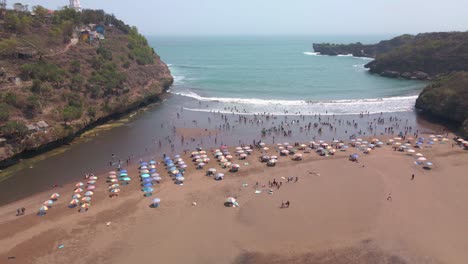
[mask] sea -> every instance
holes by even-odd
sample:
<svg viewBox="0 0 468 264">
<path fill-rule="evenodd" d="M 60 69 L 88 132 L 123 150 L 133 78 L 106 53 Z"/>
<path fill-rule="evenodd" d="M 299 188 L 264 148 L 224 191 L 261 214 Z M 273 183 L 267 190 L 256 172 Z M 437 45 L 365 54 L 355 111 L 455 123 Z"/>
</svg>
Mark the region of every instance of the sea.
<svg viewBox="0 0 468 264">
<path fill-rule="evenodd" d="M 197 147 L 212 148 L 221 144 L 236 145 L 242 143 L 248 144 L 260 139 L 267 143 L 342 139 L 348 139 L 351 135 L 366 136 L 379 136 L 383 134 L 386 126 L 393 126 L 397 133 L 410 126 L 421 132 L 425 125 L 413 108 L 418 94 L 424 86 L 425 82 L 384 78 L 369 73 L 364 66 L 372 59 L 349 56 L 323 56 L 314 52 L 312 42 L 348 43 L 353 42 L 374 43 L 393 36 L 207 36 L 188 37 L 148 36 L 149 43 L 169 67 L 175 80 L 166 99 L 158 105 L 93 130 L 70 144 L 30 159 L 26 159 L 0 173 L 0 206 L 45 190 L 58 191 L 53 186 L 82 180 L 85 173 L 92 172 L 98 174 L 113 169 L 119 160 L 125 162 L 131 156 L 131 163 L 140 159 L 161 158 L 163 153 L 174 155 Z M 218 134 L 207 137 L 182 141 L 175 128 L 192 128 L 216 130 Z M 274 131 L 282 124 L 292 133 L 284 134 Z M 306 124 L 322 124 L 310 130 L 303 129 Z M 385 125 L 375 126 L 378 119 L 386 119 Z"/>
<path fill-rule="evenodd" d="M 424 85 L 424 82 L 407 80 L 385 78 L 370 74 L 364 66 L 372 60 L 371 58 L 354 57 L 351 55 L 323 56 L 313 50 L 312 43 L 351 43 L 355 42 L 374 43 L 393 36 L 377 36 L 215 36 L 179 37 L 149 37 L 149 42 L 168 65 L 174 77 L 175 83 L 171 90 L 173 94 L 184 97 L 184 109 L 191 111 L 219 112 L 251 114 L 268 113 L 277 115 L 312 114 L 333 114 L 338 115 L 349 114 L 412 111 L 418 94 Z"/>
</svg>

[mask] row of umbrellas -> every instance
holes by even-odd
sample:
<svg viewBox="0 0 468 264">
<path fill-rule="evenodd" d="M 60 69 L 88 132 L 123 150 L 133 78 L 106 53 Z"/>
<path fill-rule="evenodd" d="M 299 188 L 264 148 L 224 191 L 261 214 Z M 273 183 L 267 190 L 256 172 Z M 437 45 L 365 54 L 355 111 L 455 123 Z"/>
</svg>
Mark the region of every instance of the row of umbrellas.
<svg viewBox="0 0 468 264">
<path fill-rule="evenodd" d="M 187 167 L 186 163 L 184 161 L 181 157 L 180 155 L 175 155 L 173 160 L 168 156 L 164 156 L 164 162 L 170 176 L 174 179 L 176 184 L 182 185 L 185 180 L 184 173 Z"/>
<path fill-rule="evenodd" d="M 210 158 L 209 159 L 206 151 L 200 148 L 198 149 L 200 150 L 192 152 L 191 155 L 192 160 L 194 163 L 197 169 L 202 169 L 208 162 L 209 164 Z"/>
<path fill-rule="evenodd" d="M 144 194 L 144 196 L 151 196 L 154 190 L 153 185 L 160 182 L 162 178 L 160 176 L 157 172 L 156 165 L 156 161 L 152 160 L 148 163 L 149 162 L 140 162 L 139 171 L 140 178 L 141 184 L 141 190 Z"/>
<path fill-rule="evenodd" d="M 57 193 L 53 193 L 50 197 L 51 198 L 42 203 L 44 204 L 39 208 L 39 210 L 38 214 L 41 215 L 45 214 L 52 206 L 58 199 L 61 196 Z"/>
</svg>

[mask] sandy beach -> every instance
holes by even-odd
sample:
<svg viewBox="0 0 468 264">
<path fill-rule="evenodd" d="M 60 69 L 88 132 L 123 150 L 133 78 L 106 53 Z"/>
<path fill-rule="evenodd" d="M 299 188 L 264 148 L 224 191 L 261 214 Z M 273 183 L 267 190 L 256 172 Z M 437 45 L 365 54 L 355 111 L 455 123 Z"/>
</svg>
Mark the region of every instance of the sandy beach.
<svg viewBox="0 0 468 264">
<path fill-rule="evenodd" d="M 0 208 L 0 258 L 3 263 L 128 263 L 136 262 L 151 263 L 155 261 L 166 263 L 467 263 L 468 234 L 465 227 L 468 220 L 465 195 L 468 180 L 465 176 L 468 168 L 468 152 L 448 141 L 417 150 L 435 165 L 431 170 L 426 170 L 415 164 L 415 158 L 404 152 L 394 151 L 390 145 L 374 149 L 368 154 L 360 154 L 359 162 L 350 162 L 347 156 L 358 151 L 351 147 L 346 152 L 338 151 L 332 156 L 319 156 L 316 152 L 304 153 L 302 161 L 292 161 L 291 155 L 279 157 L 276 167 L 268 167 L 258 160 L 262 153 L 257 149 L 243 161 L 237 161 L 237 155 L 232 159 L 241 165 L 239 172 L 231 173 L 219 166 L 208 149 L 208 155 L 212 160 L 202 170 L 197 170 L 188 153 L 181 156 L 188 165 L 183 186 L 174 184 L 162 163 L 155 166 L 163 179 L 150 197 L 144 197 L 139 181 L 137 164 L 127 168 L 133 182 L 122 187 L 119 197 L 109 198 L 107 174 L 99 175 L 90 209 L 84 213 L 68 208 L 75 184 L 57 187 L 50 190 L 4 206 Z M 61 195 L 57 202 L 41 217 L 36 215 L 40 206 L 54 191 Z M 227 175 L 219 182 L 206 175 L 207 169 L 212 167 Z M 239 207 L 224 207 L 226 197 L 237 197 Z M 159 208 L 149 207 L 156 196 L 162 200 Z M 26 207 L 26 215 L 15 216 L 16 208 Z M 283 182 L 280 188 L 268 186 L 272 180 Z M 265 155 L 278 155 L 273 144 Z M 290 208 L 280 208 L 283 201 L 290 201 Z M 298 177 L 298 181 L 287 182 L 286 177 Z M 156 154 L 160 162 L 163 154 Z"/>
</svg>

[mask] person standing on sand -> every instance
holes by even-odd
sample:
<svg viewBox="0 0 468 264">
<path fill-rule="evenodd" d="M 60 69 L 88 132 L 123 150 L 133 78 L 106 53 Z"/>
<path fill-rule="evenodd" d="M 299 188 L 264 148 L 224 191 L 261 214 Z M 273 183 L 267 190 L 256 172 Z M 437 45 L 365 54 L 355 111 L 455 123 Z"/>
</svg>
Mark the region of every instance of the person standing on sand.
<svg viewBox="0 0 468 264">
<path fill-rule="evenodd" d="M 415 175 L 413 173 L 411 179 L 412 180 L 414 180 Z"/>
<path fill-rule="evenodd" d="M 390 192 L 387 198 L 387 201 L 392 201 L 392 197 Z"/>
</svg>

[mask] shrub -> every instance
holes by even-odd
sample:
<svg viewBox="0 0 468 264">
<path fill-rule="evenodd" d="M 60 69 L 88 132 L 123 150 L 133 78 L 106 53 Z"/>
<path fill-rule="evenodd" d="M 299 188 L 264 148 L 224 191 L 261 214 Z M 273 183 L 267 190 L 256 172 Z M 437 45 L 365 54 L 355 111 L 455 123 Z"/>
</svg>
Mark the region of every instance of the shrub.
<svg viewBox="0 0 468 264">
<path fill-rule="evenodd" d="M 100 55 L 106 60 L 111 60 L 113 59 L 112 52 L 101 45 L 102 46 L 98 47 L 96 51 L 98 55 Z"/>
<path fill-rule="evenodd" d="M 18 121 L 8 121 L 6 124 L 1 127 L 0 128 L 0 132 L 4 137 L 12 139 L 24 137 L 27 134 L 28 130 L 26 126 L 22 123 Z"/>
<path fill-rule="evenodd" d="M 0 122 L 4 122 L 9 120 L 10 116 L 9 111 L 9 107 L 8 105 L 4 103 L 0 103 Z"/>
<path fill-rule="evenodd" d="M 71 105 L 67 106 L 63 109 L 62 116 L 64 121 L 68 121 L 75 120 L 80 118 L 82 114 L 82 109 L 81 107 L 73 106 L 69 106 Z"/>
</svg>

